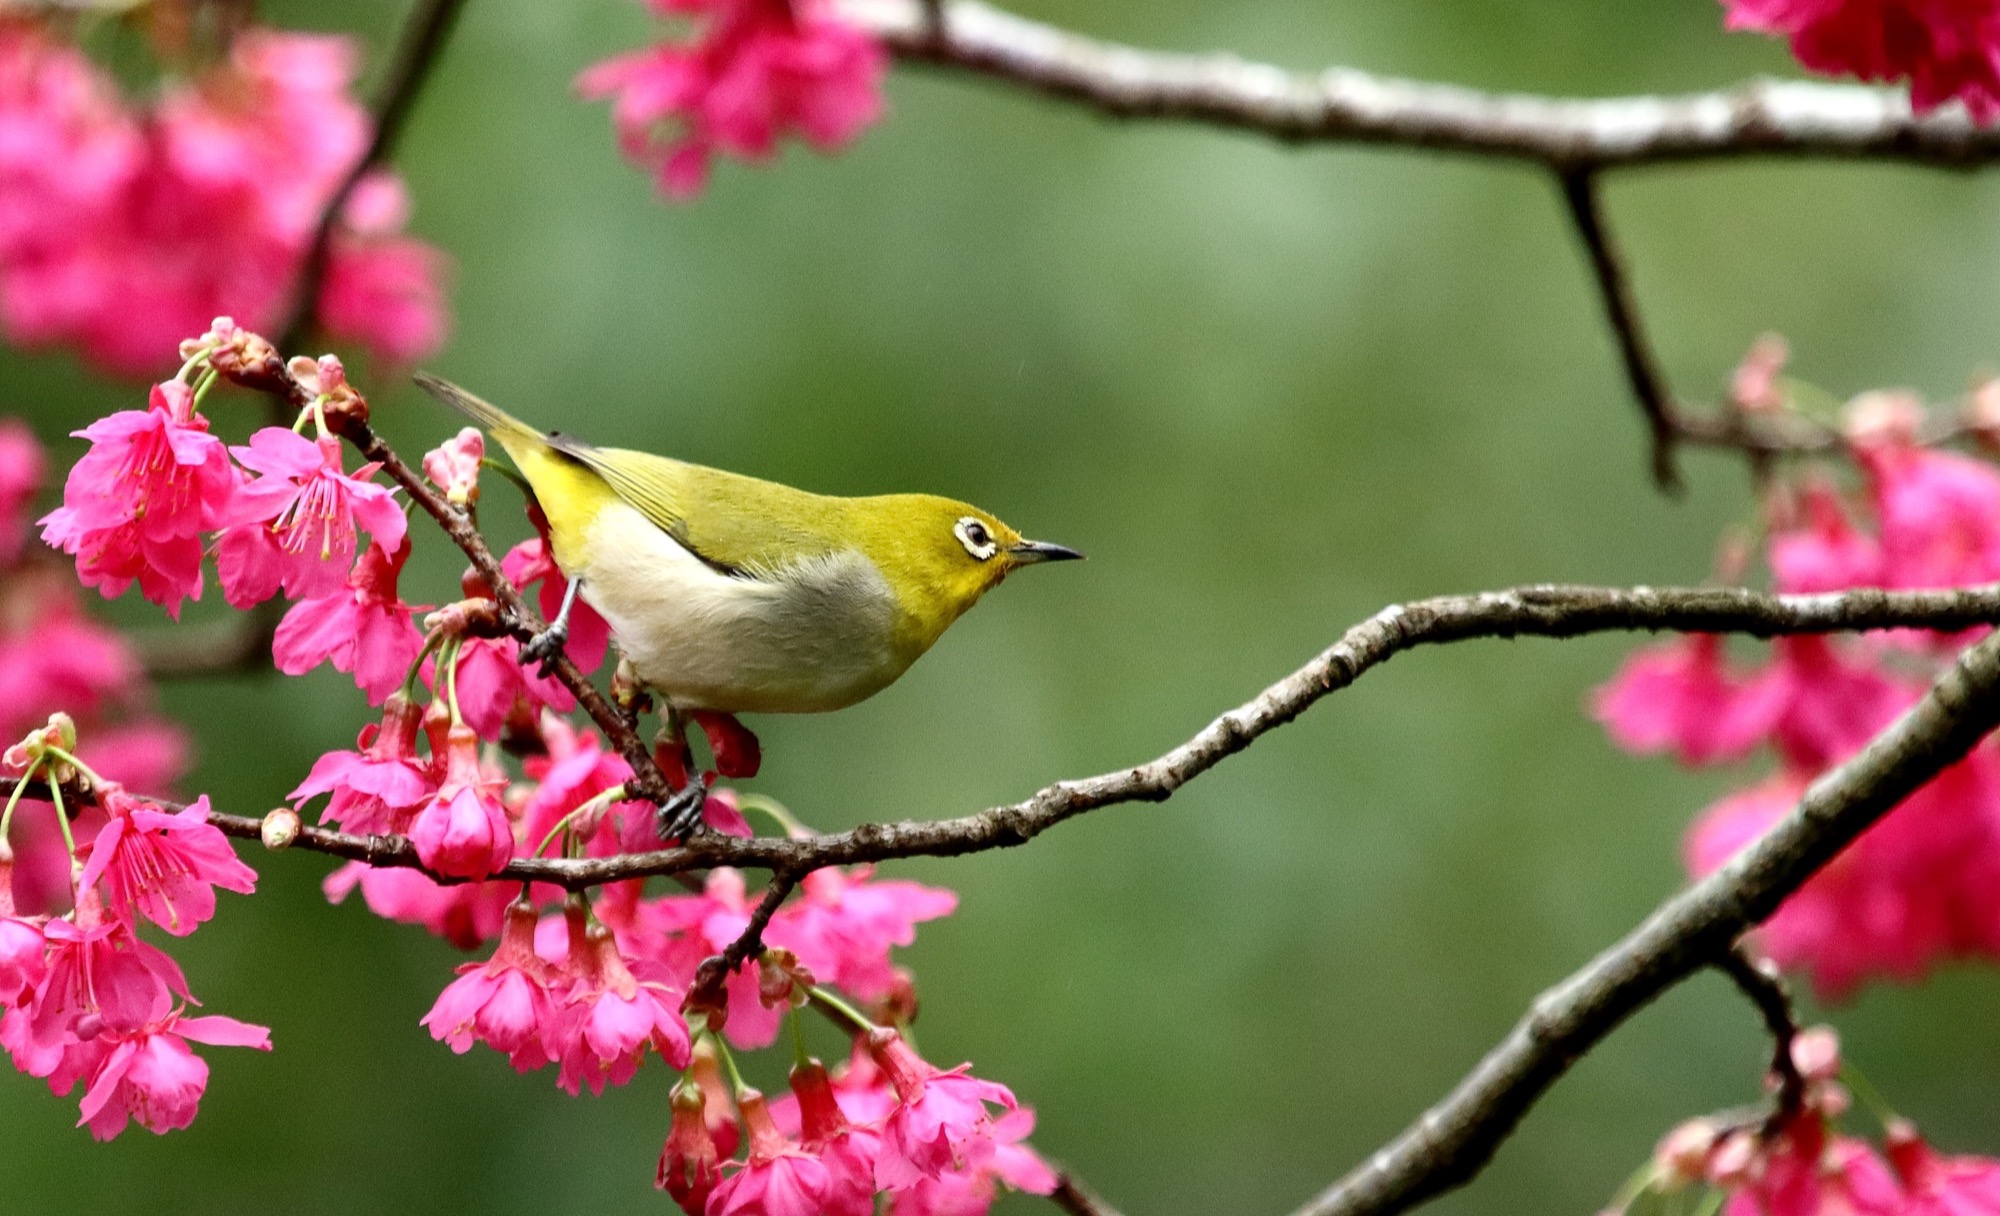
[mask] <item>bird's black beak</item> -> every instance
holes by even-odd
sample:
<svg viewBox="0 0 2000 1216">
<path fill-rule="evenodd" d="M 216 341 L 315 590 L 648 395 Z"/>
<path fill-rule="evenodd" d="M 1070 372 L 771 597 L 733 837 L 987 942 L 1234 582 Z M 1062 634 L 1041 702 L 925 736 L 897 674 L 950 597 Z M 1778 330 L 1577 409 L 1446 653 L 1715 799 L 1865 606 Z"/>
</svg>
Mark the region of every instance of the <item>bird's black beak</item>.
<svg viewBox="0 0 2000 1216">
<path fill-rule="evenodd" d="M 1069 547 L 1049 542 L 1023 540 L 1009 547 L 1007 552 L 1012 555 L 1016 563 L 1022 565 L 1053 561 L 1082 560 L 1086 555 Z"/>
</svg>

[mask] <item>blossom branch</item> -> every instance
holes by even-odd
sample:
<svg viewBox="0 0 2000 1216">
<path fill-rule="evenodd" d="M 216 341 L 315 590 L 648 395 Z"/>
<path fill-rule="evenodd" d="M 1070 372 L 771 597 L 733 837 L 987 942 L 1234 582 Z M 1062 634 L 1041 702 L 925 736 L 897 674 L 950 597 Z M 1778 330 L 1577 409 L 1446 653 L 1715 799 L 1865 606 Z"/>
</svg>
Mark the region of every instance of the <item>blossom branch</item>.
<svg viewBox="0 0 2000 1216">
<path fill-rule="evenodd" d="M 771 880 L 741 933 L 721 953 L 703 960 L 689 989 L 688 1003 L 693 1007 L 719 1008 L 727 1004 L 723 987 L 729 976 L 763 950 L 763 935 L 774 914 L 795 888 L 798 880 L 790 870 L 778 870 L 772 874 Z"/>
<path fill-rule="evenodd" d="M 1812 595 L 1773 595 L 1737 588 L 1615 588 L 1542 585 L 1394 604 L 1348 630 L 1340 641 L 1250 701 L 1222 715 L 1186 742 L 1145 764 L 1102 775 L 1053 783 L 1025 800 L 953 819 L 863 824 L 841 834 L 744 839 L 706 833 L 673 848 L 601 858 L 511 860 L 494 879 L 545 882 L 576 891 L 625 879 L 674 875 L 723 864 L 803 877 L 814 869 L 919 856 L 953 856 L 1020 845 L 1068 818 L 1116 804 L 1164 801 L 1180 787 L 1405 650 L 1480 638 L 1571 637 L 1604 632 L 1664 631 L 1772 636 L 1908 628 L 1950 632 L 2000 622 L 2000 585 L 1944 591 L 1891 592 L 1868 588 Z M 426 487 L 364 424 L 343 418 L 337 422 L 395 477 L 455 538 L 482 571 L 492 565 L 491 555 L 470 522 Z M 355 835 L 306 826 L 291 846 L 375 865 L 419 869 L 443 884 L 458 881 L 426 869 L 405 837 Z M 515 635 L 532 634 L 540 622 L 495 568 L 495 589 Z M 259 838 L 262 820 L 216 813 L 210 820 L 232 837 Z M 594 697 L 612 723 L 636 746 L 631 729 L 578 674 L 576 683 Z"/>
<path fill-rule="evenodd" d="M 1086 1187 L 1069 1169 L 1058 1169 L 1056 1186 L 1049 1196 L 1050 1201 L 1069 1216 L 1120 1216 L 1119 1212 Z"/>
<path fill-rule="evenodd" d="M 1729 90 L 1680 95 L 1578 99 L 1483 91 L 1339 68 L 1300 73 L 1223 54 L 1178 54 L 1116 44 L 1027 19 L 975 0 L 942 0 L 936 29 L 925 19 L 926 0 L 845 0 L 845 9 L 904 59 L 963 69 L 1125 118 L 1155 118 L 1207 123 L 1288 141 L 1387 145 L 1534 161 L 1560 169 L 1610 169 L 1653 164 L 1762 156 L 1879 160 L 1948 168 L 1973 168 L 2000 158 L 2000 129 L 1980 128 L 1957 108 L 1918 117 L 1901 92 L 1867 87 L 1759 80 Z"/>
<path fill-rule="evenodd" d="M 1405 1210 L 1473 1178 L 1544 1092 L 1577 1060 L 1648 1002 L 1704 966 L 1719 964 L 1741 932 L 1757 924 L 1850 842 L 2000 724 L 2000 633 L 1966 650 L 1920 700 L 1856 755 L 1817 780 L 1789 814 L 1720 869 L 1660 906 L 1645 922 L 1580 970 L 1539 996 L 1510 1034 L 1443 1099 L 1371 1158 L 1297 1211 L 1296 1216 L 1380 1216 Z"/>
<path fill-rule="evenodd" d="M 1715 966 L 1756 1006 L 1773 1041 L 1771 1072 L 1779 1082 L 1774 1108 L 1765 1123 L 1766 1134 L 1775 1134 L 1785 1121 L 1803 1108 L 1807 1084 L 1794 1059 L 1793 1046 L 1800 1032 L 1788 991 L 1774 963 L 1756 955 L 1740 942 L 1716 960 Z"/>
</svg>

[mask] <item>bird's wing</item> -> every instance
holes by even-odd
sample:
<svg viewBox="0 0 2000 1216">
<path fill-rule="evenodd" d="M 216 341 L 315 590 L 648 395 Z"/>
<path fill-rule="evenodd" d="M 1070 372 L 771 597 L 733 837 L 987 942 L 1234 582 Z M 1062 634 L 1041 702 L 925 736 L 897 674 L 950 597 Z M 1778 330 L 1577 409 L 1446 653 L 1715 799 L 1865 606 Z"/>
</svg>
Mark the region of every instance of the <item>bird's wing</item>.
<svg viewBox="0 0 2000 1216">
<path fill-rule="evenodd" d="M 554 437 L 557 448 L 594 470 L 623 499 L 684 548 L 719 572 L 739 577 L 760 577 L 838 549 L 840 502 L 778 484 L 638 451 L 594 447 Z"/>
</svg>

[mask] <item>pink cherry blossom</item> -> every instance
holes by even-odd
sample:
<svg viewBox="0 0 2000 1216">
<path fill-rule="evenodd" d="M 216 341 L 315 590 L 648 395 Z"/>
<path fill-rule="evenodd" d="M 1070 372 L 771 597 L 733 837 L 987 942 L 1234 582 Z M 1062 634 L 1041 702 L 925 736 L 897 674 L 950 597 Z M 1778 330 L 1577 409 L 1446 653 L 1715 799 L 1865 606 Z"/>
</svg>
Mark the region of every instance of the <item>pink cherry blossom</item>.
<svg viewBox="0 0 2000 1216">
<path fill-rule="evenodd" d="M 411 616 L 422 608 L 401 602 L 397 583 L 412 548 L 407 535 L 392 555 L 378 545 L 369 546 L 354 565 L 346 587 L 322 597 L 304 600 L 292 607 L 280 623 L 273 640 L 273 657 L 280 671 L 299 676 L 322 662 L 330 662 L 336 670 L 351 673 L 372 704 L 379 704 L 400 686 L 422 649 L 423 639 Z"/>
<path fill-rule="evenodd" d="M 610 922 L 630 955 L 660 964 L 674 983 L 684 987 L 691 982 L 701 961 L 724 950 L 747 927 L 751 906 L 741 872 L 727 866 L 711 870 L 701 895 L 663 896 L 636 905 L 629 920 Z M 730 974 L 725 982 L 727 1016 L 724 1031 L 731 1043 L 747 1050 L 760 1049 L 775 1040 L 782 1025 L 783 1010 L 767 1007 L 760 1000 L 756 968 L 744 968 Z"/>
<path fill-rule="evenodd" d="M 372 724 L 361 732 L 356 751 L 334 751 L 322 756 L 304 781 L 287 796 L 296 804 L 320 794 L 332 794 L 321 820 L 338 824 L 351 833 L 386 834 L 404 830 L 411 812 L 435 792 L 430 766 L 417 755 L 417 740 L 423 710 L 397 693 L 386 701 L 381 725 Z"/>
<path fill-rule="evenodd" d="M 187 1127 L 194 1117 L 208 1077 L 208 1065 L 187 1046 L 189 1040 L 215 1046 L 236 1046 L 271 1051 L 268 1029 L 219 1016 L 185 1017 L 177 1014 L 128 1036 L 122 1036 L 91 1072 L 88 1088 L 82 1100 L 79 1126 L 88 1125 L 94 1138 L 106 1142 L 121 1133 L 129 1119 L 158 1134 Z"/>
<path fill-rule="evenodd" d="M 2000 1160 L 1983 1157 L 1937 1155 L 1908 1121 L 1893 1120 L 1885 1140 L 1885 1153 L 1907 1193 L 1901 1216 L 2000 1216 Z"/>
<path fill-rule="evenodd" d="M 542 707 L 564 714 L 576 708 L 574 698 L 562 684 L 521 666 L 518 641 L 513 638 L 490 638 L 466 637 L 458 651 L 456 680 L 458 697 L 463 719 L 482 739 L 499 740 L 510 718 L 518 715 L 522 721 L 532 723 Z"/>
<path fill-rule="evenodd" d="M 665 44 L 598 63 L 579 76 L 578 87 L 587 98 L 614 97 L 613 120 L 626 156 L 655 173 L 661 191 L 681 200 L 698 194 L 706 182 L 710 159 L 717 150 L 752 161 L 771 157 L 781 136 L 797 133 L 824 152 L 844 145 L 880 116 L 887 55 L 867 33 L 845 21 L 827 0 L 706 0 L 669 6 L 708 14 L 698 37 L 686 44 Z"/>
<path fill-rule="evenodd" d="M 1817 772 L 1851 756 L 1921 696 L 1920 684 L 1891 675 L 1874 662 L 1864 645 L 1849 646 L 1823 636 L 1803 635 L 1778 639 L 1772 644 L 1777 662 L 1776 679 L 1783 689 L 1783 707 L 1772 729 L 1772 742 L 1789 764 L 1802 771 Z"/>
<path fill-rule="evenodd" d="M 544 619 L 555 620 L 568 586 L 568 580 L 552 560 L 545 536 L 517 543 L 503 558 L 502 569 L 507 578 L 525 592 L 530 585 L 539 584 L 538 601 Z M 566 652 L 583 672 L 593 672 L 602 664 L 609 644 L 609 626 L 602 616 L 586 602 L 578 598 L 572 606 Z M 538 528 L 547 532 L 537 519 Z"/>
<path fill-rule="evenodd" d="M 991 1158 L 980 1165 L 949 1171 L 936 1178 L 924 1178 L 891 1196 L 888 1216 L 982 1216 L 989 1210 L 1000 1184 L 1028 1194 L 1047 1195 L 1055 1190 L 1058 1179 L 1053 1169 L 1031 1148 L 1021 1142 L 1033 1131 L 1034 1115 L 1028 1108 L 1018 1108 L 995 1119 L 992 1124 L 993 1150 Z"/>
<path fill-rule="evenodd" d="M 173 936 L 186 936 L 215 913 L 215 886 L 245 894 L 255 890 L 256 873 L 237 858 L 226 837 L 208 821 L 209 805 L 205 795 L 173 815 L 111 787 L 99 793 L 109 819 L 90 846 L 78 886 L 88 888 L 103 880 L 107 892 L 106 907 L 116 917 L 144 916 Z"/>
<path fill-rule="evenodd" d="M 16 740 L 58 708 L 87 720 L 116 704 L 133 702 L 143 686 L 143 673 L 138 659 L 125 637 L 84 614 L 76 584 L 51 566 L 35 566 L 5 573 L 5 587 L 0 589 L 0 739 Z"/>
<path fill-rule="evenodd" d="M 256 431 L 248 446 L 231 449 L 244 467 L 262 476 L 240 488 L 217 548 L 219 575 L 230 604 L 245 609 L 282 590 L 293 599 L 313 599 L 342 592 L 355 557 L 358 528 L 366 528 L 377 545 L 392 552 L 402 544 L 408 524 L 390 489 L 369 480 L 377 466 L 365 465 L 350 476 L 344 470 L 341 444 L 329 435 L 313 442 L 280 426 Z"/>
<path fill-rule="evenodd" d="M 1830 1134 L 1819 1117 L 1807 1115 L 1789 1122 L 1775 1148 L 1763 1155 L 1762 1168 L 1749 1171 L 1750 1178 L 1730 1195 L 1723 1216 L 1903 1216 L 1904 1198 L 1891 1171 L 1864 1142 Z"/>
<path fill-rule="evenodd" d="M 816 1155 L 790 1142 L 775 1126 L 761 1094 L 753 1089 L 745 1089 L 737 1100 L 750 1144 L 746 1162 L 725 1164 L 724 1170 L 732 1172 L 716 1187 L 706 1206 L 707 1216 L 831 1216 L 825 1202 L 830 1184 L 828 1166 Z"/>
<path fill-rule="evenodd" d="M 332 871 L 321 885 L 330 903 L 340 904 L 358 887 L 368 910 L 385 919 L 419 926 L 462 950 L 472 950 L 501 933 L 505 908 L 518 893 L 520 885 L 499 882 L 465 883 L 443 886 L 416 870 L 398 867 L 376 868 L 352 861 Z"/>
<path fill-rule="evenodd" d="M 348 39 L 246 28 L 231 39 L 227 55 L 197 73 L 170 75 L 155 105 L 126 107 L 111 76 L 76 51 L 23 27 L 0 29 L 0 323 L 17 343 L 72 343 L 113 371 L 138 372 L 158 366 L 180 338 L 225 313 L 261 329 L 279 319 L 325 203 L 365 149 L 368 117 L 351 93 L 359 61 Z M 442 336 L 441 257 L 396 233 L 406 215 L 362 198 L 401 186 L 381 173 L 352 198 L 332 241 L 316 314 L 332 333 L 399 360 L 421 353 Z"/>
<path fill-rule="evenodd" d="M 41 488 L 44 475 L 45 460 L 42 448 L 26 425 L 19 419 L 0 419 L 0 562 L 12 562 L 18 558 L 27 529 L 26 511 Z"/>
<path fill-rule="evenodd" d="M 1771 729 L 1784 703 L 1781 685 L 1768 674 L 1747 675 L 1728 668 L 1720 636 L 1692 635 L 1635 653 L 1594 697 L 1593 711 L 1617 744 L 1633 752 L 1672 750 L 1687 764 L 1708 764 L 1740 758 L 1758 745 Z"/>
<path fill-rule="evenodd" d="M 49 1076 L 60 1066 L 65 1048 L 75 1041 L 96 1038 L 100 1033 L 131 1034 L 168 1016 L 175 997 L 187 998 L 186 982 L 177 965 L 160 950 L 138 939 L 128 923 L 108 920 L 83 929 L 68 920 L 49 920 L 43 930 L 48 946 L 46 973 L 30 1000 L 7 1016 L 21 1019 L 21 1036 L 7 1044 L 19 1069 L 33 1076 Z"/>
<path fill-rule="evenodd" d="M 560 1058 L 559 1088 L 576 1095 L 586 1083 L 593 1093 L 601 1093 L 606 1085 L 621 1085 L 630 1079 L 649 1045 L 673 1068 L 686 1068 L 691 1053 L 688 1029 L 679 1012 L 679 996 L 662 982 L 637 978 L 621 956 L 611 931 L 602 925 L 586 925 L 581 913 L 569 916 L 569 964 L 577 977 L 560 1010 L 550 1053 Z"/>
<path fill-rule="evenodd" d="M 42 929 L 35 923 L 12 915 L 11 877 L 0 867 L 0 879 L 6 880 L 0 887 L 0 899 L 6 903 L 6 915 L 0 915 L 0 1007 L 12 1007 L 19 1004 L 39 987 L 47 972 L 46 943 Z"/>
<path fill-rule="evenodd" d="M 913 944 L 917 923 L 949 915 L 956 908 L 956 896 L 950 891 L 901 880 L 873 880 L 866 868 L 848 872 L 829 867 L 809 874 L 801 884 L 802 898 L 778 911 L 765 935 L 767 943 L 793 951 L 821 982 L 831 983 L 862 1000 L 876 1000 L 886 996 L 896 983 L 889 950 Z"/>
<path fill-rule="evenodd" d="M 1727 27 L 1785 36 L 1801 64 L 1820 72 L 1853 75 L 1869 81 L 1909 81 L 1914 107 L 1924 112 L 1955 98 L 1965 103 L 1982 123 L 2000 115 L 2000 6 L 1986 0 L 1725 0 Z"/>
<path fill-rule="evenodd" d="M 883 1125 L 883 1149 L 877 1161 L 876 1180 L 879 1189 L 898 1190 L 970 1165 L 977 1167 L 990 1161 L 993 1153 L 993 1122 L 986 1109 L 990 1103 L 1011 1111 L 1018 1105 L 1007 1087 L 969 1076 L 969 1064 L 943 1072 L 921 1059 L 893 1029 L 878 1029 L 866 1035 L 867 1048 L 901 1101 Z"/>
<path fill-rule="evenodd" d="M 882 1150 L 882 1133 L 872 1128 L 854 1126 L 841 1109 L 824 1066 L 815 1060 L 794 1067 L 789 1078 L 803 1146 L 820 1157 L 828 1173 L 824 1202 L 825 1216 L 873 1216 L 875 1209 L 875 1169 Z"/>
<path fill-rule="evenodd" d="M 476 1039 L 508 1055 L 516 1070 L 527 1072 L 544 1066 L 552 1057 L 546 1045 L 555 1031 L 556 1003 L 549 989 L 556 972 L 534 952 L 538 917 L 531 903 L 518 902 L 509 906 L 500 945 L 488 962 L 465 964 L 422 1021 L 434 1038 L 446 1043 L 455 1053 L 465 1054 Z"/>
<path fill-rule="evenodd" d="M 1842 590 L 1852 587 L 1883 584 L 1882 552 L 1873 538 L 1856 529 L 1835 491 L 1821 481 L 1810 482 L 1802 495 L 1803 525 L 1778 531 L 1771 537 L 1769 559 L 1777 589 L 1784 593 L 1807 594 Z"/>
<path fill-rule="evenodd" d="M 549 752 L 545 757 L 531 757 L 522 763 L 525 775 L 538 782 L 523 811 L 523 838 L 539 842 L 557 825 L 594 797 L 630 780 L 631 768 L 621 757 L 605 750 L 594 732 L 578 732 L 560 717 L 549 713 L 543 719 L 543 738 Z M 619 829 L 610 815 L 594 816 L 592 822 L 571 821 L 571 827 L 597 856 L 622 851 Z M 617 814 L 637 820 L 649 829 L 653 809 L 648 803 L 629 802 L 616 804 Z"/>
<path fill-rule="evenodd" d="M 439 874 L 480 880 L 505 866 L 513 856 L 515 844 L 511 819 L 497 792 L 502 782 L 489 779 L 480 766 L 478 737 L 467 726 L 453 726 L 449 733 L 445 759 L 445 772 L 438 791 L 416 812 L 408 833 L 423 863 Z"/>
<path fill-rule="evenodd" d="M 474 427 L 464 427 L 456 436 L 422 456 L 422 466 L 428 479 L 454 505 L 465 508 L 479 501 L 479 474 L 485 454 L 484 433 Z M 520 581 L 510 572 L 509 576 L 519 587 Z"/>
<path fill-rule="evenodd" d="M 1988 463 L 1954 453 L 1934 451 L 1910 445 L 1888 443 L 1862 448 L 1859 454 L 1868 472 L 1880 531 L 1886 585 L 1894 587 L 1919 588 L 1969 585 L 2000 580 L 2000 472 Z"/>
<path fill-rule="evenodd" d="M 63 506 L 41 519 L 43 540 L 78 559 L 78 574 L 83 583 L 115 598 L 136 580 L 144 596 L 176 617 L 185 598 L 199 598 L 202 589 L 200 533 L 221 526 L 234 508 L 236 477 L 223 442 L 208 433 L 206 419 L 194 412 L 190 388 L 178 380 L 154 386 L 147 410 L 116 412 L 76 434 L 91 441 L 91 448 L 71 470 L 65 484 Z"/>
</svg>

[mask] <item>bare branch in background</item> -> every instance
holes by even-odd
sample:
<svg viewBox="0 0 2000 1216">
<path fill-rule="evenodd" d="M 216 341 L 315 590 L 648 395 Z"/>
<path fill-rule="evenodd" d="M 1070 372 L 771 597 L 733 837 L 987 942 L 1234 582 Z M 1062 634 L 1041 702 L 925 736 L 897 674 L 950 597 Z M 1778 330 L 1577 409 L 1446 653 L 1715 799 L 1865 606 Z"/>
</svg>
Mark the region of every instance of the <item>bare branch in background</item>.
<svg viewBox="0 0 2000 1216">
<path fill-rule="evenodd" d="M 1645 1004 L 1704 966 L 1720 964 L 1739 935 L 1762 920 L 1840 850 L 2000 724 L 2000 634 L 1994 634 L 1965 651 L 1919 702 L 1855 756 L 1815 781 L 1792 812 L 1720 869 L 1660 906 L 1644 923 L 1579 971 L 1538 997 L 1510 1034 L 1452 1092 L 1366 1162 L 1299 1210 L 1295 1216 L 1380 1216 L 1400 1212 L 1474 1178 L 1542 1094 L 1580 1058 Z"/>
<path fill-rule="evenodd" d="M 905 59 L 959 68 L 1085 105 L 1115 117 L 1182 120 L 1250 131 L 1286 141 L 1386 145 L 1535 161 L 1560 169 L 1605 169 L 1696 160 L 1773 156 L 1878 160 L 1950 168 L 1976 167 L 2000 158 L 2000 130 L 1976 127 L 1958 108 L 1916 117 L 1901 92 L 1876 88 L 1759 80 L 1724 91 L 1681 95 L 1577 99 L 1482 91 L 1451 85 L 1400 79 L 1337 66 L 1315 72 L 1293 71 L 1224 54 L 1182 54 L 1120 45 L 1020 17 L 976 0 L 939 0 L 944 33 L 934 37 L 924 14 L 930 0 L 843 0 L 843 8 Z"/>
</svg>

